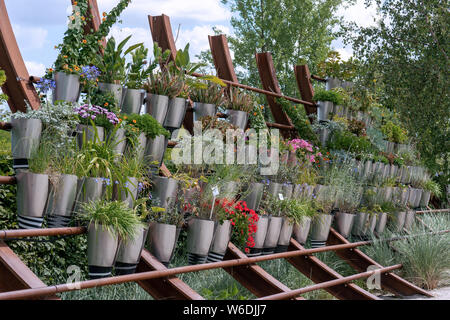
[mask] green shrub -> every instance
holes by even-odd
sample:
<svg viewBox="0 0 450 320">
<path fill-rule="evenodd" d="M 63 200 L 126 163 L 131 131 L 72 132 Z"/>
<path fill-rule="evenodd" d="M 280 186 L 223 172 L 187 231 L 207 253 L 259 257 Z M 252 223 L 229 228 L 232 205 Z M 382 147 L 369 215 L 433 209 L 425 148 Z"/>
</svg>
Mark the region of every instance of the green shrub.
<svg viewBox="0 0 450 320">
<path fill-rule="evenodd" d="M 147 114 L 140 115 L 136 114 L 132 114 L 128 115 L 122 115 L 122 117 L 128 124 L 136 126 L 137 128 L 149 138 L 153 139 L 160 135 L 164 135 L 168 138 L 170 138 L 170 133 L 159 124 L 156 119 L 154 119 L 151 115 Z"/>
<path fill-rule="evenodd" d="M 347 131 L 337 131 L 333 136 L 332 140 L 328 145 L 329 148 L 335 150 L 344 150 L 346 151 L 360 154 L 361 153 L 372 153 L 375 151 L 373 146 L 369 140 L 365 137 L 358 137 L 351 133 Z"/>
<path fill-rule="evenodd" d="M 402 144 L 408 141 L 407 131 L 399 126 L 395 124 L 391 121 L 387 121 L 387 123 L 382 126 L 380 128 L 382 132 L 388 141 L 401 144 Z"/>
<path fill-rule="evenodd" d="M 313 99 L 313 101 L 317 102 L 318 101 L 330 101 L 334 103 L 336 105 L 340 105 L 343 103 L 343 99 L 339 92 L 320 89 L 315 92 Z"/>
</svg>

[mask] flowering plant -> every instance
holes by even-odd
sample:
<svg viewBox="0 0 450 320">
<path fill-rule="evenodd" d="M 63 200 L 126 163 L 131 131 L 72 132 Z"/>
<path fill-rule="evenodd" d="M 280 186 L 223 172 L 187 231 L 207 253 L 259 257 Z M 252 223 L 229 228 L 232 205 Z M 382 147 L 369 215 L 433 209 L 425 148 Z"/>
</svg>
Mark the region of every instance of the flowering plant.
<svg viewBox="0 0 450 320">
<path fill-rule="evenodd" d="M 319 158 L 323 156 L 322 155 L 318 147 L 314 146 L 309 142 L 305 140 L 301 139 L 294 139 L 290 141 L 289 140 L 288 144 L 292 150 L 292 151 L 296 152 L 298 158 L 303 161 L 307 161 L 312 164 L 319 161 Z"/>
<path fill-rule="evenodd" d="M 215 214 L 220 223 L 226 220 L 230 220 L 233 227 L 232 230 L 232 241 L 237 244 L 243 246 L 245 245 L 245 252 L 248 253 L 250 248 L 255 246 L 253 235 L 257 230 L 256 222 L 260 219 L 254 210 L 248 208 L 245 201 L 240 201 L 236 202 L 225 198 L 215 200 Z"/>
<path fill-rule="evenodd" d="M 96 124 L 94 125 L 102 126 L 109 129 L 118 124 L 119 120 L 115 113 L 111 112 L 104 108 L 98 106 L 85 104 L 75 108 L 75 110 L 78 114 L 81 124 L 90 125 L 92 120 Z"/>
</svg>

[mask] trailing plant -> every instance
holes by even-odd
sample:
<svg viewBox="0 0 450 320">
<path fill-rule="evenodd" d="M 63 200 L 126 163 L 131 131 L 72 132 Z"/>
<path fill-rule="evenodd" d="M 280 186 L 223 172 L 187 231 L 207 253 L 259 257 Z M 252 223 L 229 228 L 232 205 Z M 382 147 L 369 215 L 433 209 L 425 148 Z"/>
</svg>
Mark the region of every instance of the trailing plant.
<svg viewBox="0 0 450 320">
<path fill-rule="evenodd" d="M 133 210 L 129 208 L 125 202 L 115 201 L 98 200 L 85 203 L 83 203 L 81 207 L 81 212 L 78 216 L 80 220 L 85 222 L 87 225 L 94 224 L 96 228 L 100 227 L 105 231 L 118 234 L 121 240 L 126 241 L 133 240 L 137 234 L 137 230 L 141 223 L 138 217 Z"/>
<path fill-rule="evenodd" d="M 73 110 L 78 114 L 80 123 L 86 125 L 91 125 L 95 124 L 97 126 L 101 126 L 108 130 L 112 129 L 112 128 L 119 123 L 119 119 L 117 117 L 115 113 L 109 111 L 105 108 L 93 105 L 86 104 L 77 107 Z"/>
<path fill-rule="evenodd" d="M 96 90 L 93 90 L 89 101 L 87 104 L 93 105 L 96 106 L 100 106 L 104 108 L 110 112 L 117 113 L 121 112 L 120 111 L 119 104 L 113 92 L 109 91 L 102 91 L 98 88 L 94 89 Z M 86 101 L 88 101 L 87 98 Z"/>
<path fill-rule="evenodd" d="M 438 198 L 439 198 L 442 196 L 442 192 L 441 187 L 437 182 L 431 179 L 428 179 L 424 181 L 421 186 L 426 190 L 431 192 L 431 194 L 432 194 Z"/>
<path fill-rule="evenodd" d="M 224 108 L 227 109 L 241 111 L 248 113 L 252 111 L 254 106 L 254 102 L 251 95 L 247 94 L 242 90 L 238 88 L 230 87 L 227 92 L 227 96 L 224 103 Z"/>
<path fill-rule="evenodd" d="M 332 102 L 336 105 L 341 105 L 342 103 L 342 98 L 340 94 L 338 92 L 334 91 L 330 91 L 322 89 L 320 89 L 315 92 L 313 99 L 314 102 L 323 101 L 328 101 Z"/>
<path fill-rule="evenodd" d="M 256 103 L 255 102 L 253 109 L 249 114 L 249 121 L 250 125 L 249 125 L 251 129 L 259 130 L 263 129 L 267 129 L 266 121 L 265 121 L 263 112 L 264 108 L 264 105 L 260 105 Z"/>
<path fill-rule="evenodd" d="M 5 71 L 1 69 L 0 70 L 0 88 L 6 82 L 6 78 Z M 8 98 L 5 94 L 1 93 L 0 96 L 0 104 L 2 104 L 8 100 Z"/>
</svg>

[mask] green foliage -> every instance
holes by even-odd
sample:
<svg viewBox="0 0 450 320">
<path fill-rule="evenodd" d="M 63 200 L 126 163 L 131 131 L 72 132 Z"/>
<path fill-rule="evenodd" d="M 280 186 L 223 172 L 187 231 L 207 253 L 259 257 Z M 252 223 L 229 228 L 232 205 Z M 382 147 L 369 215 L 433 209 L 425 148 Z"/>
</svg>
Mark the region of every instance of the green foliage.
<svg viewBox="0 0 450 320">
<path fill-rule="evenodd" d="M 110 91 L 102 91 L 99 89 L 97 89 L 92 92 L 90 99 L 90 104 L 95 106 L 99 106 L 107 109 L 113 112 L 119 112 L 119 104 L 115 97 L 114 93 Z M 104 127 L 110 129 L 112 124 L 103 116 L 98 116 L 95 120 L 96 125 Z"/>
<path fill-rule="evenodd" d="M 246 93 L 242 89 L 230 87 L 224 104 L 224 108 L 234 110 L 243 111 L 248 113 L 252 111 L 254 107 L 254 102 L 251 95 Z"/>
<path fill-rule="evenodd" d="M 385 124 L 380 128 L 382 132 L 387 139 L 389 141 L 402 144 L 407 142 L 408 138 L 406 130 L 402 129 L 400 126 L 395 124 L 391 121 L 387 121 L 387 123 Z"/>
<path fill-rule="evenodd" d="M 338 131 L 333 135 L 333 139 L 328 144 L 329 149 L 336 150 L 342 150 L 358 154 L 366 153 L 370 153 L 374 152 L 374 148 L 370 141 L 365 137 L 358 137 L 351 133 L 347 131 Z"/>
<path fill-rule="evenodd" d="M 6 81 L 6 76 L 4 71 L 0 69 L 0 88 Z M 0 105 L 8 100 L 8 98 L 5 94 L 1 93 L 0 94 Z"/>
<path fill-rule="evenodd" d="M 151 115 L 147 114 L 140 115 L 136 114 L 132 114 L 128 115 L 122 115 L 125 122 L 138 128 L 140 132 L 144 133 L 147 137 L 153 139 L 159 135 L 163 135 L 170 139 L 170 133 L 159 124 Z"/>
<path fill-rule="evenodd" d="M 118 44 L 116 49 L 116 42 L 114 37 L 111 37 L 107 42 L 107 44 L 103 54 L 98 54 L 95 59 L 95 64 L 101 72 L 101 74 L 99 78 L 101 82 L 108 83 L 119 83 L 125 79 L 125 62 L 125 56 L 138 48 L 143 46 L 142 42 L 131 46 L 123 52 L 125 46 L 132 36 L 132 34 Z"/>
<path fill-rule="evenodd" d="M 224 93 L 225 88 L 221 86 L 211 82 L 206 82 L 205 86 L 197 86 L 189 88 L 189 98 L 194 102 L 204 103 L 209 104 L 213 104 L 219 107 L 225 102 Z"/>
<path fill-rule="evenodd" d="M 316 91 L 312 100 L 316 102 L 321 101 L 330 101 L 334 103 L 336 105 L 341 105 L 342 103 L 342 96 L 336 91 L 331 91 L 320 89 Z"/>
<path fill-rule="evenodd" d="M 442 196 L 442 191 L 440 185 L 435 181 L 431 179 L 427 179 L 422 185 L 422 187 L 426 190 L 430 191 L 433 195 L 439 198 Z"/>
<path fill-rule="evenodd" d="M 145 67 L 147 63 L 146 59 L 148 54 L 148 50 L 143 45 L 138 47 L 135 51 L 131 53 L 132 61 L 127 64 L 127 71 L 128 69 L 126 85 L 129 89 L 141 89 L 149 76 L 157 66 L 156 61 L 152 61 L 147 68 Z"/>
<path fill-rule="evenodd" d="M 267 129 L 267 126 L 264 117 L 263 113 L 264 107 L 263 105 L 259 105 L 255 102 L 253 109 L 249 114 L 250 129 L 251 128 L 257 130 L 263 129 Z"/>
<path fill-rule="evenodd" d="M 317 67 L 317 73 L 320 77 L 327 78 L 333 78 L 346 81 L 352 81 L 356 74 L 356 67 L 351 57 L 348 61 L 342 61 L 341 57 L 339 52 L 335 51 L 329 51 L 325 60 L 320 62 Z"/>
<path fill-rule="evenodd" d="M 285 217 L 289 219 L 293 223 L 301 224 L 305 217 L 312 217 L 318 214 L 313 201 L 309 199 L 289 199 L 281 202 L 281 210 Z"/>
<path fill-rule="evenodd" d="M 78 216 L 80 220 L 86 222 L 87 225 L 92 224 L 103 229 L 111 233 L 117 233 L 122 240 L 133 240 L 137 233 L 138 228 L 141 224 L 139 219 L 132 209 L 128 208 L 127 203 L 118 201 L 112 201 L 98 200 L 82 204 L 81 212 Z"/>
</svg>

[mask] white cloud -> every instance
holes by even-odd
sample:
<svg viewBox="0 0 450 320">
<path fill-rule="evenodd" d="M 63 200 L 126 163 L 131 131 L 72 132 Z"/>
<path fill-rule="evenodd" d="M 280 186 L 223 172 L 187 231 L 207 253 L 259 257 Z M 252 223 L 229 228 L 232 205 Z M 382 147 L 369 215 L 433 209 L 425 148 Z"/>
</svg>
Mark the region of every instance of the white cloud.
<svg viewBox="0 0 450 320">
<path fill-rule="evenodd" d="M 360 26 L 363 27 L 375 26 L 376 24 L 375 20 L 377 17 L 376 7 L 372 6 L 366 7 L 363 0 L 358 0 L 355 5 L 348 7 L 343 6 L 338 10 L 337 14 L 344 17 L 347 22 L 354 22 Z"/>
<path fill-rule="evenodd" d="M 46 68 L 44 64 L 42 63 L 31 61 L 25 61 L 25 64 L 28 71 L 29 75 L 41 77 L 45 75 Z"/>
<path fill-rule="evenodd" d="M 16 24 L 12 24 L 13 30 L 18 43 L 20 48 L 29 49 L 38 49 L 43 48 L 46 43 L 47 36 L 48 34 L 48 30 L 41 27 L 27 27 L 20 25 Z"/>
<path fill-rule="evenodd" d="M 144 13 L 150 15 L 158 15 L 165 14 L 172 18 L 176 18 L 191 19 L 200 22 L 205 22 L 228 21 L 231 16 L 231 12 L 225 7 L 220 4 L 220 0 L 151 0 L 132 0 L 132 2 L 124 12 L 124 15 L 129 14 L 140 14 Z M 98 0 L 99 11 L 101 12 L 110 10 L 117 4 L 117 0 Z"/>
<path fill-rule="evenodd" d="M 150 28 L 146 29 L 137 27 L 138 28 L 133 28 L 127 27 L 121 28 L 114 25 L 111 29 L 109 36 L 113 36 L 116 40 L 116 44 L 123 40 L 130 35 L 132 35 L 131 39 L 127 43 L 126 48 L 131 45 L 138 43 L 144 43 L 145 47 L 146 47 L 152 50 L 153 46 L 152 38 Z"/>
</svg>

